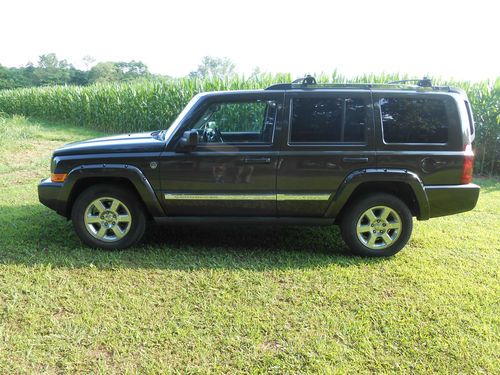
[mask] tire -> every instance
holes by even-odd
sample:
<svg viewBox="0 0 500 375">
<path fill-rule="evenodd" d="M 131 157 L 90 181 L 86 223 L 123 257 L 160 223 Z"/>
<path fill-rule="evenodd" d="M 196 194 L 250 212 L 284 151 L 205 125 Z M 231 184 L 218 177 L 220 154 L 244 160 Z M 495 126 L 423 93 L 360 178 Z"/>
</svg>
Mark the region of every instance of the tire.
<svg viewBox="0 0 500 375">
<path fill-rule="evenodd" d="M 83 191 L 77 198 L 74 203 L 71 216 L 74 228 L 80 239 L 87 245 L 93 248 L 101 248 L 109 250 L 125 249 L 137 243 L 143 236 L 146 225 L 146 218 L 143 204 L 135 193 L 115 185 L 99 184 L 90 187 Z"/>
<path fill-rule="evenodd" d="M 363 256 L 384 257 L 393 255 L 400 251 L 406 244 L 410 238 L 413 227 L 412 214 L 404 202 L 398 198 L 392 195 L 384 193 L 379 193 L 363 197 L 361 200 L 354 202 L 347 207 L 340 224 L 342 237 L 344 241 L 350 249 L 352 253 Z"/>
</svg>

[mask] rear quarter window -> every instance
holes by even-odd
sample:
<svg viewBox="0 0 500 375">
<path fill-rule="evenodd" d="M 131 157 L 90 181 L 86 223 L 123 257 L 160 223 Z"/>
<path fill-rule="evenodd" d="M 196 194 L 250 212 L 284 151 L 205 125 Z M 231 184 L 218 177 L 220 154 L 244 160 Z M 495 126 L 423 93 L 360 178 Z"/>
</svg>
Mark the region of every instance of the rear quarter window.
<svg viewBox="0 0 500 375">
<path fill-rule="evenodd" d="M 474 136 L 475 129 L 474 128 L 474 123 L 471 106 L 470 105 L 468 101 L 464 101 L 466 107 L 469 123 L 470 136 Z"/>
<path fill-rule="evenodd" d="M 448 132 L 449 122 L 445 104 L 442 99 L 432 98 L 414 98 L 390 97 L 380 99 L 380 101 L 383 129 L 383 135 L 385 143 L 406 143 L 427 144 L 431 143 L 440 144 L 448 143 Z"/>
</svg>

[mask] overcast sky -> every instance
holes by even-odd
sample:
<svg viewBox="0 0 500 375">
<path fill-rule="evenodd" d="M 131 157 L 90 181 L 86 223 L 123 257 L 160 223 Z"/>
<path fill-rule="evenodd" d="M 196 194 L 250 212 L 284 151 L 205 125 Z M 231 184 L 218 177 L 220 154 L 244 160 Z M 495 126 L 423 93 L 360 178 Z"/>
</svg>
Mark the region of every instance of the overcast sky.
<svg viewBox="0 0 500 375">
<path fill-rule="evenodd" d="M 204 55 L 227 57 L 235 62 L 240 73 L 248 74 L 257 66 L 267 72 L 290 72 L 297 76 L 306 73 L 332 72 L 336 68 L 341 73 L 349 76 L 373 72 L 405 72 L 419 77 L 425 74 L 447 78 L 478 80 L 500 76 L 500 0 L 452 1 L 445 0 L 383 1 L 344 0 L 340 1 L 259 1 L 224 1 L 214 0 L 196 1 L 60 0 L 2 0 L 0 30 L 0 64 L 8 66 L 20 66 L 29 61 L 36 63 L 39 54 L 53 52 L 82 69 L 82 57 L 89 55 L 100 61 L 115 61 L 142 60 L 155 73 L 182 76 L 195 69 Z"/>
</svg>

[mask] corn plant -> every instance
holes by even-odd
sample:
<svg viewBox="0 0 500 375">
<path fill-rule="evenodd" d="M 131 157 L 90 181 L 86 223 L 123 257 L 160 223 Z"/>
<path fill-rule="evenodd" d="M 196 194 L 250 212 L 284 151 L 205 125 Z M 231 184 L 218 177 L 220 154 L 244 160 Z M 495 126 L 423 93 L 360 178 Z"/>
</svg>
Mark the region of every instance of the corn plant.
<svg viewBox="0 0 500 375">
<path fill-rule="evenodd" d="M 59 121 L 109 132 L 125 132 L 144 131 L 167 128 L 190 99 L 197 93 L 207 91 L 264 88 L 277 82 L 292 82 L 292 77 L 288 74 L 261 74 L 250 79 L 240 76 L 230 79 L 209 79 L 185 78 L 166 80 L 142 80 L 124 83 L 96 84 L 88 86 L 59 86 L 28 88 L 0 91 L 0 112 L 15 114 L 52 121 Z M 435 82 L 461 87 L 468 93 L 475 115 L 477 133 L 475 145 L 476 151 L 476 172 L 483 174 L 500 174 L 500 77 L 495 83 L 487 82 L 472 83 L 468 82 Z M 404 75 L 394 74 L 369 74 L 348 78 L 335 71 L 331 74 L 317 74 L 317 82 L 352 83 L 383 83 L 408 78 Z"/>
</svg>

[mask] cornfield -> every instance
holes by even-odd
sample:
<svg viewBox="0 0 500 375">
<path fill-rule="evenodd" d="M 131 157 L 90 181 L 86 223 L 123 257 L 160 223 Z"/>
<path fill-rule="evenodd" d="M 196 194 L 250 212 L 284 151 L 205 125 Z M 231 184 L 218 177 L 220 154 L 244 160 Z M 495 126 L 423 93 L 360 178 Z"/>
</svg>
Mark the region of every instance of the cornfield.
<svg viewBox="0 0 500 375">
<path fill-rule="evenodd" d="M 230 80 L 185 78 L 168 80 L 150 80 L 111 84 L 98 84 L 87 86 L 56 86 L 7 90 L 0 91 L 0 112 L 8 114 L 18 114 L 39 119 L 69 123 L 101 130 L 109 133 L 143 131 L 167 128 L 190 99 L 197 93 L 207 91 L 263 88 L 277 82 L 289 82 L 293 79 L 288 73 L 277 75 L 263 75 L 249 79 L 240 76 Z M 500 77 L 494 82 L 434 82 L 463 88 L 467 92 L 473 108 L 477 130 L 475 143 L 476 157 L 476 174 L 500 175 Z M 349 79 L 335 72 L 330 75 L 320 75 L 318 82 L 351 83 L 360 83 L 367 82 L 382 83 L 408 78 L 400 75 L 364 75 Z"/>
</svg>

